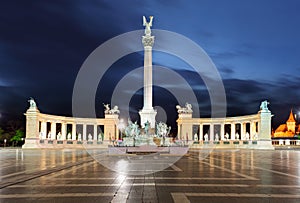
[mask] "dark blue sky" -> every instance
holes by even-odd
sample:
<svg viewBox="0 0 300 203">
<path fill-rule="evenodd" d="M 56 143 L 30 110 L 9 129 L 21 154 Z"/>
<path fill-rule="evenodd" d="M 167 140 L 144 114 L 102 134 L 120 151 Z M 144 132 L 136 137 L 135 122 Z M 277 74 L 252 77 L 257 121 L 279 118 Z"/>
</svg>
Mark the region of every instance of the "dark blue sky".
<svg viewBox="0 0 300 203">
<path fill-rule="evenodd" d="M 62 115 L 72 115 L 72 92 L 76 76 L 82 64 L 92 51 L 106 41 L 125 32 L 142 29 L 142 16 L 154 15 L 153 28 L 167 30 L 181 34 L 191 39 L 204 49 L 214 62 L 223 79 L 227 98 L 227 114 L 231 116 L 257 113 L 260 103 L 264 99 L 270 100 L 270 109 L 274 115 L 273 120 L 275 126 L 287 119 L 290 109 L 300 110 L 299 98 L 300 72 L 300 0 L 254 0 L 250 1 L 232 0 L 209 0 L 145 1 L 135 0 L 131 1 L 71 0 L 18 1 L 10 0 L 0 2 L 0 111 L 1 115 L 0 124 L 7 118 L 22 118 L 28 106 L 27 100 L 30 96 L 35 98 L 41 111 L 46 113 Z M 97 95 L 97 103 L 108 102 L 112 91 L 118 80 L 128 72 L 141 66 L 143 62 L 142 52 L 128 56 L 116 63 L 105 80 L 107 81 L 106 88 L 101 90 L 101 82 Z M 194 87 L 204 82 L 193 76 L 193 72 L 184 64 L 169 56 L 159 53 L 154 53 L 153 60 L 153 65 L 161 65 L 175 70 L 185 78 Z M 208 92 L 201 92 L 195 88 L 202 115 L 208 116 L 210 112 Z M 137 93 L 133 98 L 138 98 L 132 105 L 141 108 L 140 99 Z M 160 94 L 168 94 L 158 88 L 156 96 L 160 99 Z M 100 104 L 97 110 L 101 117 L 103 108 Z M 175 101 L 170 98 L 170 102 Z"/>
</svg>

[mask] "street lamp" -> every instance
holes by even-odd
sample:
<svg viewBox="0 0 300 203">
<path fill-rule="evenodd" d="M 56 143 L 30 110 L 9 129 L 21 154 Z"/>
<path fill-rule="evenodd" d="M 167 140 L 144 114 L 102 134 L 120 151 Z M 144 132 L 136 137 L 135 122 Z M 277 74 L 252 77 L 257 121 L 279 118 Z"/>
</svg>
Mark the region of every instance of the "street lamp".
<svg viewBox="0 0 300 203">
<path fill-rule="evenodd" d="M 4 147 L 6 147 L 6 145 L 7 139 L 4 139 Z"/>
</svg>

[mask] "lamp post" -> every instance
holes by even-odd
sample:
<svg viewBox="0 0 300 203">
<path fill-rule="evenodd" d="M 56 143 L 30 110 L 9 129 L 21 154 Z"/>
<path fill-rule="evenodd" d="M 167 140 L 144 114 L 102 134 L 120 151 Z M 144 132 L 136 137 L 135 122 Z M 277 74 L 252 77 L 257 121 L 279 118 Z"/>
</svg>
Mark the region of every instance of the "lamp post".
<svg viewBox="0 0 300 203">
<path fill-rule="evenodd" d="M 6 145 L 7 139 L 4 139 L 4 147 L 6 147 Z"/>
</svg>

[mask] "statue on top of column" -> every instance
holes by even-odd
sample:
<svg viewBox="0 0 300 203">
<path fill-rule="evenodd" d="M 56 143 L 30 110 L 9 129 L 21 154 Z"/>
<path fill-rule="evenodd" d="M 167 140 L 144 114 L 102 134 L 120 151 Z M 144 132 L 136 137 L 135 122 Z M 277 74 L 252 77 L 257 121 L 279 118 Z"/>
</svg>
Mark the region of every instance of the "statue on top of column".
<svg viewBox="0 0 300 203">
<path fill-rule="evenodd" d="M 36 108 L 37 107 L 36 103 L 32 97 L 29 97 L 31 98 L 27 101 L 30 103 L 30 108 Z"/>
<path fill-rule="evenodd" d="M 262 101 L 260 107 L 260 111 L 263 112 L 269 112 L 268 106 L 269 102 L 266 100 L 264 101 Z"/>
<path fill-rule="evenodd" d="M 146 18 L 147 17 L 143 16 L 143 26 L 145 26 L 145 35 L 147 36 L 151 36 L 151 30 L 153 18 L 153 16 L 148 17 L 150 18 L 150 20 L 148 23 Z"/>
<path fill-rule="evenodd" d="M 180 105 L 176 105 L 177 112 L 180 114 L 183 114 L 181 113 L 185 114 L 189 114 L 193 112 L 192 107 L 192 105 L 188 103 L 187 104 L 186 102 L 185 107 L 181 107 Z"/>
<path fill-rule="evenodd" d="M 105 114 L 119 114 L 120 112 L 118 108 L 118 106 L 115 106 L 111 109 L 109 106 L 109 104 L 103 104 L 105 108 L 105 112 L 104 110 Z"/>
</svg>

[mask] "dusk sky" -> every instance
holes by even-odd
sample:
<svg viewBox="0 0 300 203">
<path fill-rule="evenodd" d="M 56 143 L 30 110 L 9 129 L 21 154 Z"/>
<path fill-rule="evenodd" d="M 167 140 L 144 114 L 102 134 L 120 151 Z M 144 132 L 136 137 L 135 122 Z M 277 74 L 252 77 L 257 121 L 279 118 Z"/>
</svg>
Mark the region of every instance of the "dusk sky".
<svg viewBox="0 0 300 203">
<path fill-rule="evenodd" d="M 72 116 L 72 101 L 73 87 L 79 70 L 86 59 L 96 48 L 109 39 L 130 31 L 144 29 L 142 22 L 142 16 L 154 16 L 152 29 L 168 30 L 183 35 L 198 44 L 211 58 L 222 78 L 226 92 L 228 116 L 255 114 L 259 110 L 260 102 L 266 99 L 270 102 L 269 107 L 273 115 L 273 127 L 277 127 L 279 123 L 285 122 L 292 107 L 296 114 L 300 109 L 300 0 L 294 0 L 206 0 L 146 1 L 134 0 L 130 1 L 76 0 L 53 0 L 35 1 L 31 0 L 21 1 L 10 0 L 0 2 L 0 124 L 11 118 L 20 119 L 24 118 L 23 114 L 29 106 L 27 99 L 32 96 L 36 101 L 41 112 L 51 114 Z M 114 88 L 118 82 L 127 73 L 143 65 L 143 52 L 139 52 L 128 55 L 114 63 L 103 79 L 99 84 L 96 100 L 96 110 L 99 117 L 103 116 L 103 103 L 109 103 Z M 183 76 L 192 87 L 198 100 L 201 115 L 206 117 L 210 115 L 210 102 L 207 90 L 196 87 L 203 86 L 203 82 L 189 66 L 175 57 L 153 51 L 153 64 L 169 68 Z M 168 116 L 168 123 L 174 123 L 176 118 L 176 99 L 167 90 L 157 87 L 154 91 L 154 105 L 163 107 Z M 137 91 L 132 98 L 131 105 L 133 121 L 138 117 L 137 111 L 142 108 L 141 95 Z M 137 38 L 137 42 L 141 43 L 141 38 Z"/>
</svg>

